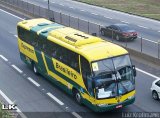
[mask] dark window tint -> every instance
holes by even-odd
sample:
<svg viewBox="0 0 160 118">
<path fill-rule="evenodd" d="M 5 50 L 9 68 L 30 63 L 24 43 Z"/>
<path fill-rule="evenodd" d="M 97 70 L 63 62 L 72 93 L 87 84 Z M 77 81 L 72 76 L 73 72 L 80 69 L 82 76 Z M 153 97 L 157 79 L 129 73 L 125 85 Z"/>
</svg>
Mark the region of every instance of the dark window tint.
<svg viewBox="0 0 160 118">
<path fill-rule="evenodd" d="M 123 26 L 120 26 L 121 31 L 128 31 L 132 29 L 130 27 L 126 25 L 121 25 Z"/>
<path fill-rule="evenodd" d="M 160 87 L 160 79 L 157 83 L 156 81 L 156 85 Z"/>
<path fill-rule="evenodd" d="M 30 37 L 29 40 L 30 40 L 30 44 L 35 47 L 39 46 L 38 45 L 38 35 L 36 33 L 32 32 L 30 32 L 29 37 Z"/>
<path fill-rule="evenodd" d="M 33 32 L 27 30 L 21 27 L 17 27 L 18 33 L 18 37 L 25 42 L 32 45 L 32 46 L 36 46 L 37 44 L 37 37 L 36 39 L 37 35 L 37 34 Z"/>
<path fill-rule="evenodd" d="M 80 72 L 79 67 L 79 55 L 74 52 L 63 47 L 50 41 L 47 41 L 47 48 L 46 53 L 50 56 L 57 59 L 58 60 L 72 68 L 78 72 Z"/>
<path fill-rule="evenodd" d="M 112 26 L 113 31 L 114 30 L 118 30 L 119 29 L 115 26 Z"/>
<path fill-rule="evenodd" d="M 113 25 L 109 26 L 106 28 L 110 29 L 113 29 Z"/>
<path fill-rule="evenodd" d="M 80 61 L 81 59 L 81 68 L 83 80 L 85 84 L 86 88 L 88 88 L 87 75 L 88 77 L 91 73 L 90 65 L 88 61 L 83 57 L 81 55 Z"/>
<path fill-rule="evenodd" d="M 41 51 L 46 52 L 47 50 L 47 41 L 46 37 L 39 35 L 37 38 L 37 45 L 35 47 Z"/>
</svg>

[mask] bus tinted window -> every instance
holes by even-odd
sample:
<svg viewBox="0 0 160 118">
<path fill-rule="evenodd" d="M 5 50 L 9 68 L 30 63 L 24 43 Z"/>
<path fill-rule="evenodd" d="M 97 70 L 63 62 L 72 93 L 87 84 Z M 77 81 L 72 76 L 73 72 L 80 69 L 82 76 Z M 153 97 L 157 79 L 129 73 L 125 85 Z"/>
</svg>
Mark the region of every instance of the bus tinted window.
<svg viewBox="0 0 160 118">
<path fill-rule="evenodd" d="M 69 50 L 50 41 L 47 41 L 47 49 L 46 53 L 50 56 L 58 60 L 72 68 L 78 72 L 80 72 L 79 65 L 79 55 L 74 52 L 73 52 L 70 50 Z"/>
<path fill-rule="evenodd" d="M 87 79 L 87 74 L 89 76 L 91 73 L 90 69 L 90 65 L 88 61 L 83 57 L 81 55 L 80 61 L 81 59 L 81 68 L 83 80 L 85 84 L 86 88 L 88 88 Z"/>
<path fill-rule="evenodd" d="M 37 37 L 36 39 L 37 35 L 37 34 L 33 32 L 31 32 L 21 27 L 17 27 L 18 31 L 18 37 L 25 42 L 29 44 L 31 44 L 31 45 L 36 47 L 37 45 Z"/>
<path fill-rule="evenodd" d="M 47 41 L 46 37 L 44 37 L 40 35 L 36 38 L 38 39 L 34 42 L 37 42 L 37 45 L 35 47 L 41 51 L 46 52 L 47 48 L 47 45 L 46 41 L 47 43 L 46 39 Z"/>
<path fill-rule="evenodd" d="M 21 40 L 25 41 L 25 42 L 30 44 L 31 42 L 30 43 L 31 38 L 30 40 L 30 35 L 29 31 L 24 29 L 20 27 L 18 27 L 18 36 Z"/>
</svg>

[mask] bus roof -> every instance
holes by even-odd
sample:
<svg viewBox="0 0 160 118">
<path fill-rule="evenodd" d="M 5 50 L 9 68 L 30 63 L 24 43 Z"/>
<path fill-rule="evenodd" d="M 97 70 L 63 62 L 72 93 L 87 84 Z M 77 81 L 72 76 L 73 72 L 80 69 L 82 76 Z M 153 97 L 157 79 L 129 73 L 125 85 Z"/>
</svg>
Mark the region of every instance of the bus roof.
<svg viewBox="0 0 160 118">
<path fill-rule="evenodd" d="M 99 38 L 85 33 L 78 30 L 55 23 L 50 21 L 43 18 L 39 18 L 37 19 L 25 20 L 21 22 L 18 23 L 18 26 L 20 26 L 26 29 L 34 32 L 38 34 L 39 35 L 43 35 L 47 39 L 65 47 L 73 51 L 82 55 L 88 59 L 89 61 L 93 61 L 111 57 L 122 55 L 128 53 L 125 49 L 117 45 L 106 41 Z"/>
</svg>

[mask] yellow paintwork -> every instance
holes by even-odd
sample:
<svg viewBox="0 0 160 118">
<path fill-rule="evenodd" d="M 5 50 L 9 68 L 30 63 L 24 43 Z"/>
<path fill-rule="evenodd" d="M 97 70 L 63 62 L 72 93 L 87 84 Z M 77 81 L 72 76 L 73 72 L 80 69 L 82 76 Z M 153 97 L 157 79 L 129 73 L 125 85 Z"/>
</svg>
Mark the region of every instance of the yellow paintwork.
<svg viewBox="0 0 160 118">
<path fill-rule="evenodd" d="M 103 59 L 117 56 L 129 53 L 125 50 L 125 49 L 119 46 L 109 42 L 99 42 L 95 44 L 88 44 L 83 46 L 79 49 L 82 54 L 83 52 L 83 54 L 89 61 L 93 61 Z"/>
<path fill-rule="evenodd" d="M 38 19 L 24 20 L 18 23 L 18 26 L 20 26 L 28 30 L 29 30 L 33 27 L 36 26 L 41 23 L 48 23 L 49 24 L 54 23 L 46 19 L 42 18 L 36 18 Z"/>
<path fill-rule="evenodd" d="M 81 46 L 87 44 L 95 43 L 98 42 L 103 41 L 103 40 L 97 37 L 94 37 L 88 34 L 86 34 L 83 32 L 67 27 L 63 28 L 61 28 L 54 30 L 49 33 L 49 36 L 56 38 L 65 42 L 74 46 Z M 70 40 L 66 39 L 66 35 L 67 36 L 75 40 L 75 41 Z"/>
<path fill-rule="evenodd" d="M 28 57 L 36 62 L 38 62 L 35 52 L 34 47 L 24 42 L 18 38 L 18 44 L 20 52 L 27 56 Z"/>
<path fill-rule="evenodd" d="M 136 92 L 135 90 L 131 92 L 122 96 L 121 95 L 120 102 L 122 102 L 128 98 L 134 96 Z"/>
</svg>

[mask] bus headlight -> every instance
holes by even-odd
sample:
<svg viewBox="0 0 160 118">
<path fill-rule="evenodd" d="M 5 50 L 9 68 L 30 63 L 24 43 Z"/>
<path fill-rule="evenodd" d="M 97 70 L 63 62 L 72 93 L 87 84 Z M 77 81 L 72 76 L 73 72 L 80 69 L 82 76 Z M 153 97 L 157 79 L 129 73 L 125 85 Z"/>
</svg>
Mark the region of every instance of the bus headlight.
<svg viewBox="0 0 160 118">
<path fill-rule="evenodd" d="M 131 99 L 135 97 L 135 95 L 131 96 L 129 96 L 128 99 Z"/>
</svg>

